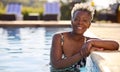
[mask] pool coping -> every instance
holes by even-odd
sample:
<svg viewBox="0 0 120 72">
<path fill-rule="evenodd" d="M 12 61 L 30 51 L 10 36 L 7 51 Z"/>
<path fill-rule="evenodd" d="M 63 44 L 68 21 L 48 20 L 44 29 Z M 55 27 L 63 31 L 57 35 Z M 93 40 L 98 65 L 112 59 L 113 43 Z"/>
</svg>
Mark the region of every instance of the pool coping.
<svg viewBox="0 0 120 72">
<path fill-rule="evenodd" d="M 54 21 L 43 21 L 45 20 L 36 21 L 32 20 L 34 21 L 30 20 L 32 21 L 28 20 L 24 20 L 26 21 L 19 20 L 21 21 L 0 21 L 0 26 L 71 26 L 71 21 L 70 20 L 66 20 Z M 117 26 L 118 27 L 119 26 L 120 28 L 120 23 L 107 23 L 95 22 L 97 23 L 92 23 L 92 26 Z"/>
<path fill-rule="evenodd" d="M 71 26 L 71 22 L 69 21 L 0 21 L 0 26 Z"/>
<path fill-rule="evenodd" d="M 120 61 L 119 63 L 120 59 L 120 51 L 95 51 L 93 52 L 92 52 L 90 56 L 93 62 L 93 65 L 98 66 L 95 68 L 98 68 L 99 72 L 120 72 L 119 66 L 120 68 Z M 113 56 L 114 54 L 114 58 Z M 117 55 L 117 56 L 116 57 L 116 55 Z M 118 58 L 118 56 L 119 56 L 119 57 Z"/>
</svg>

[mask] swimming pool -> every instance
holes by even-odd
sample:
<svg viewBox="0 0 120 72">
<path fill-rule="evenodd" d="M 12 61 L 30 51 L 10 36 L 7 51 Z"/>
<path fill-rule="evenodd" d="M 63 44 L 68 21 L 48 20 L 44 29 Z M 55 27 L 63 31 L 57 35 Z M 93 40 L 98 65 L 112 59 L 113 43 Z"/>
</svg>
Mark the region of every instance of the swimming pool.
<svg viewBox="0 0 120 72">
<path fill-rule="evenodd" d="M 49 61 L 49 57 L 51 45 L 52 37 L 55 33 L 60 32 L 67 31 L 71 31 L 71 29 L 68 25 L 67 27 L 0 27 L 0 72 L 50 72 L 49 66 L 50 68 Z M 93 70 L 95 68 L 90 68 L 94 66 L 90 65 L 90 63 L 93 61 L 89 60 L 89 63 L 87 67 L 87 71 L 86 70 L 86 68 L 83 68 L 81 72 L 89 72 L 93 72 Z M 98 71 L 94 71 L 95 72 L 97 72 Z"/>
<path fill-rule="evenodd" d="M 0 27 L 0 72 L 49 72 L 49 56 L 51 44 L 52 37 L 54 33 L 62 31 L 68 31 L 72 29 L 69 27 Z"/>
</svg>

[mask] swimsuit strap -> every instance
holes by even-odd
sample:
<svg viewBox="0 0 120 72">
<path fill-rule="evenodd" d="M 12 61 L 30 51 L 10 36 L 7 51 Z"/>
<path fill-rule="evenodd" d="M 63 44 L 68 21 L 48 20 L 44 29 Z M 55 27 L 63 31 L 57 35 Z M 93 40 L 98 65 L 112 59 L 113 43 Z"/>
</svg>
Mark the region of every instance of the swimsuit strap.
<svg viewBox="0 0 120 72">
<path fill-rule="evenodd" d="M 64 37 L 63 33 L 60 33 L 61 37 L 61 44 L 62 52 L 64 53 L 63 49 L 64 41 Z M 66 58 L 65 54 L 64 56 L 63 54 L 62 58 Z"/>
<path fill-rule="evenodd" d="M 63 33 L 60 33 L 61 37 L 61 46 L 63 47 L 64 42 L 64 38 Z"/>
</svg>

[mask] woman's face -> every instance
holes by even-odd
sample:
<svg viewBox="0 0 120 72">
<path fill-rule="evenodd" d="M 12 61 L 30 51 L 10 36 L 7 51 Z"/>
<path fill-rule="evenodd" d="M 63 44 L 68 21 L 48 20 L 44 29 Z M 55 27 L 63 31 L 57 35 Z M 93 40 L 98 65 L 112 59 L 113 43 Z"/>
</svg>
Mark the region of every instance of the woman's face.
<svg viewBox="0 0 120 72">
<path fill-rule="evenodd" d="M 81 34 L 80 35 L 84 33 L 87 29 L 87 27 L 88 29 L 91 23 L 91 16 L 88 12 L 82 11 L 76 11 L 73 16 L 74 16 L 72 20 L 73 33 L 77 34 Z"/>
</svg>

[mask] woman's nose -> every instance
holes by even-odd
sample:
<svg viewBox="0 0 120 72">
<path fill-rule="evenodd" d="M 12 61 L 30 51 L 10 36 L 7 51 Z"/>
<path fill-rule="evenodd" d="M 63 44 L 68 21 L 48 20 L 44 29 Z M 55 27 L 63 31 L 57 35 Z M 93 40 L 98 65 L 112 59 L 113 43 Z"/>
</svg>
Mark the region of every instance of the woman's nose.
<svg viewBox="0 0 120 72">
<path fill-rule="evenodd" d="M 82 20 L 79 20 L 78 23 L 80 25 L 84 23 Z"/>
</svg>

